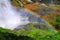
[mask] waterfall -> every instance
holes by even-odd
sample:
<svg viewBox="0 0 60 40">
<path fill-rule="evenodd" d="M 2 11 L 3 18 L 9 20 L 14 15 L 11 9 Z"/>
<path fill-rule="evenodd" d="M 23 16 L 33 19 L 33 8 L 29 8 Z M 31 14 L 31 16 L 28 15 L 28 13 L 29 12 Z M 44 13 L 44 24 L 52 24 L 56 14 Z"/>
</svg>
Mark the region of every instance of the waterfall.
<svg viewBox="0 0 60 40">
<path fill-rule="evenodd" d="M 28 24 L 29 23 L 28 18 L 29 17 L 24 18 L 18 14 L 18 12 L 14 10 L 10 2 L 10 0 L 0 0 L 0 27 L 8 29 L 12 29 L 12 30 L 18 26 L 21 25 Z M 21 14 L 21 13 L 20 12 L 20 14 Z"/>
</svg>

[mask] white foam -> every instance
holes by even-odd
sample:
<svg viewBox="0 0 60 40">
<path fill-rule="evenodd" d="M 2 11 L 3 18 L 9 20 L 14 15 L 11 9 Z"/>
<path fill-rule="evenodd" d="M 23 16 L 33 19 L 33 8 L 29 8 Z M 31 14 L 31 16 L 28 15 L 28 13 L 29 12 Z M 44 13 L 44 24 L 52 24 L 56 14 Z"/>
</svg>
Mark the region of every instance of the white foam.
<svg viewBox="0 0 60 40">
<path fill-rule="evenodd" d="M 15 28 L 20 25 L 23 25 L 29 23 L 28 19 L 25 18 L 25 19 L 19 15 L 17 11 L 14 11 L 14 8 L 13 10 L 10 2 L 10 0 L 0 0 L 0 27 L 11 29 L 13 30 Z M 26 21 L 23 21 L 24 20 Z"/>
</svg>

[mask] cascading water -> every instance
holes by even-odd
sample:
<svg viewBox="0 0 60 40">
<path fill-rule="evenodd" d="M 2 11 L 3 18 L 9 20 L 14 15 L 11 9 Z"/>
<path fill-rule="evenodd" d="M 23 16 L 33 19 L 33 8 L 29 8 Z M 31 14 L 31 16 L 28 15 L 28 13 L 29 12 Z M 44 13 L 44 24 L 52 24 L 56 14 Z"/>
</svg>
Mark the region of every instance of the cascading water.
<svg viewBox="0 0 60 40">
<path fill-rule="evenodd" d="M 25 19 L 21 16 L 19 15 L 17 11 L 14 10 L 13 7 L 11 6 L 10 0 L 0 0 L 0 27 L 3 27 L 4 28 L 12 29 L 12 30 L 17 27 L 18 25 L 23 25 L 23 24 L 26 24 L 29 23 L 28 18 L 27 19 L 25 18 Z M 23 21 L 24 19 L 25 21 Z M 26 20 L 25 19 L 26 19 Z M 25 23 L 26 22 L 26 23 Z"/>
<path fill-rule="evenodd" d="M 21 25 L 25 25 L 31 22 L 36 23 L 34 22 L 38 22 L 39 24 L 39 22 L 44 24 L 48 26 L 47 27 L 49 30 L 50 28 L 52 32 L 55 31 L 48 23 L 45 22 L 47 21 L 45 21 L 41 18 L 38 17 L 31 12 L 30 12 L 26 10 L 21 9 L 17 11 L 17 9 L 12 7 L 10 1 L 11 0 L 0 0 L 0 27 L 6 28 L 7 29 L 11 29 L 12 30 L 16 28 L 20 28 Z"/>
</svg>

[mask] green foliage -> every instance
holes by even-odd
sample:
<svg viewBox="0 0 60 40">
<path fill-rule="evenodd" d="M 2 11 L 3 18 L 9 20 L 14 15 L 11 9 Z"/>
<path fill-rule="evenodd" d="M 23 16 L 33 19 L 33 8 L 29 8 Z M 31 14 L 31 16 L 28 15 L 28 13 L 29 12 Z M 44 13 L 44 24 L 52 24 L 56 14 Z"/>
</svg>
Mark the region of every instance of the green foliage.
<svg viewBox="0 0 60 40">
<path fill-rule="evenodd" d="M 34 24 L 29 24 L 31 28 L 31 29 L 27 30 L 23 29 L 18 30 L 17 33 L 18 36 L 22 35 L 23 36 L 27 36 L 33 38 L 35 40 L 48 40 L 50 38 L 50 40 L 53 38 L 51 38 L 49 37 L 55 34 L 50 32 L 45 30 L 46 31 L 35 28 L 32 29 L 33 26 L 32 25 Z"/>
<path fill-rule="evenodd" d="M 59 40 L 60 38 L 59 39 L 60 35 L 60 32 L 56 33 L 55 34 L 49 31 L 39 29 L 35 28 L 34 27 L 32 23 L 30 24 L 28 24 L 28 25 L 30 29 L 26 30 L 27 29 L 21 29 L 15 32 L 7 29 L 0 28 L 0 40 Z"/>
<path fill-rule="evenodd" d="M 13 31 L 4 29 L 2 28 L 0 28 L 0 40 L 16 40 L 17 38 L 17 37 Z"/>
<path fill-rule="evenodd" d="M 43 7 L 41 8 L 45 10 L 50 7 L 47 7 L 49 6 L 44 5 L 40 6 Z"/>
<path fill-rule="evenodd" d="M 20 36 L 22 35 L 18 36 L 15 34 L 17 32 L 13 32 L 13 31 L 1 28 L 0 29 L 0 40 L 33 40 L 33 38 L 26 36 Z"/>
<path fill-rule="evenodd" d="M 27 31 L 25 30 L 21 33 L 22 30 L 21 30 L 18 32 L 22 34 L 19 35 L 30 37 L 34 39 L 35 40 L 59 40 L 60 38 L 59 38 L 60 36 L 60 32 L 54 34 L 48 31 L 41 30 L 39 29 L 32 29 Z M 17 34 L 18 34 L 18 33 L 17 32 Z"/>
<path fill-rule="evenodd" d="M 52 21 L 53 23 L 53 25 L 55 25 L 57 29 L 60 29 L 60 15 L 58 15 L 55 17 L 57 18 Z"/>
</svg>

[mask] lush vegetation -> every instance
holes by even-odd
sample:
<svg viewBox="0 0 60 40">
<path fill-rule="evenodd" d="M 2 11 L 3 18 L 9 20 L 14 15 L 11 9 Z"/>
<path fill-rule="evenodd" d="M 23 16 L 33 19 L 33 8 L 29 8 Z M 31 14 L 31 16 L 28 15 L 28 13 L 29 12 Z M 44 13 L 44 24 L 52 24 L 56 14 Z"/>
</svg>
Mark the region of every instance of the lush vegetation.
<svg viewBox="0 0 60 40">
<path fill-rule="evenodd" d="M 49 31 L 46 31 L 34 28 L 30 27 L 31 28 L 27 30 L 25 29 L 20 29 L 16 31 L 14 31 L 7 29 L 0 28 L 0 40 L 60 40 L 60 32 L 53 33 Z M 31 23 L 30 26 L 32 26 Z"/>
<path fill-rule="evenodd" d="M 0 40 L 29 40 L 27 39 L 32 40 L 33 40 L 33 38 L 26 36 L 20 36 L 22 35 L 18 36 L 15 34 L 17 33 L 10 30 L 1 28 L 0 29 Z"/>
<path fill-rule="evenodd" d="M 60 15 L 57 15 L 55 19 L 52 21 L 54 26 L 59 30 L 60 30 Z"/>
</svg>

